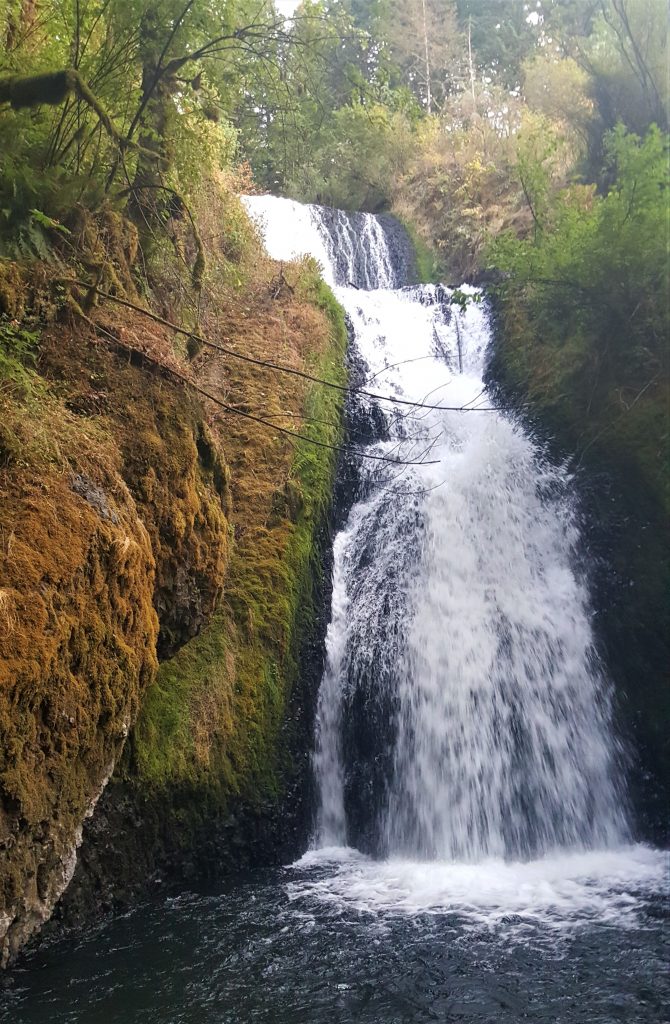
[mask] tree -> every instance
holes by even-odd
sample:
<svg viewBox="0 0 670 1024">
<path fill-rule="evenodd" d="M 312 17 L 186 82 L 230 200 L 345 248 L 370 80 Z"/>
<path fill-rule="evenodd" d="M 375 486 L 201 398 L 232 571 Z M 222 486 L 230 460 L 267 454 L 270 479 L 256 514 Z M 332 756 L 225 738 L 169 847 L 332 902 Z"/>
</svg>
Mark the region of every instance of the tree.
<svg viewBox="0 0 670 1024">
<path fill-rule="evenodd" d="M 586 151 L 593 131 L 597 129 L 597 114 L 594 101 L 591 96 L 591 78 L 571 57 L 561 57 L 553 52 L 542 51 L 526 61 L 523 67 L 523 95 L 530 108 L 542 114 L 560 126 L 566 135 L 570 135 L 574 144 L 573 163 Z"/>
<path fill-rule="evenodd" d="M 670 184 L 668 139 L 654 126 L 643 140 L 619 127 L 608 135 L 605 143 L 612 184 L 605 196 L 598 196 L 591 186 L 574 186 L 553 195 L 541 162 L 524 167 L 527 175 L 524 187 L 537 213 L 538 230 L 532 238 L 521 241 L 509 233 L 492 242 L 490 262 L 509 277 L 507 287 L 523 290 L 533 318 L 545 339 L 584 338 L 583 355 L 590 365 L 591 385 L 606 390 L 618 383 L 640 388 L 660 374 L 668 375 L 666 338 L 670 335 L 670 309 L 667 276 L 667 234 L 661 227 L 666 221 Z"/>
<path fill-rule="evenodd" d="M 93 206 L 105 198 L 126 201 L 141 227 L 150 232 L 168 216 L 183 213 L 181 170 L 191 164 L 193 148 L 199 149 L 202 161 L 232 157 L 227 117 L 242 86 L 241 60 L 271 61 L 284 28 L 270 0 L 155 0 L 50 0 L 34 17 L 35 5 L 27 2 L 4 9 L 7 39 L 0 93 L 0 141 L 6 157 L 0 195 L 10 235 L 20 230 L 30 210 L 36 207 L 57 218 L 83 198 Z"/>
<path fill-rule="evenodd" d="M 476 63 L 484 73 L 497 79 L 510 90 L 520 85 L 522 64 L 537 45 L 539 30 L 535 20 L 528 17 L 529 9 L 525 0 L 480 0 L 457 0 L 457 9 L 459 21 L 463 30 L 470 33 L 471 44 L 476 56 Z"/>
<path fill-rule="evenodd" d="M 296 169 L 296 177 L 289 182 L 289 189 L 306 200 L 347 209 L 377 211 L 390 206 L 393 185 L 408 167 L 413 147 L 412 124 L 402 111 L 392 111 L 381 105 L 350 104 L 337 110 L 320 135 L 320 143 L 309 163 Z"/>
<path fill-rule="evenodd" d="M 653 122 L 666 131 L 668 126 L 670 84 L 667 73 L 668 47 L 668 13 L 666 0 L 571 0 L 564 4 L 555 3 L 548 11 L 548 28 L 558 39 L 565 53 L 573 58 L 591 76 L 594 94 L 604 126 L 611 129 L 620 120 L 632 131 L 643 133 Z"/>
<path fill-rule="evenodd" d="M 429 115 L 442 107 L 446 99 L 460 87 L 466 76 L 466 53 L 464 36 L 458 23 L 455 0 L 388 0 L 380 26 L 391 57 L 399 69 L 402 78 L 413 90 Z"/>
</svg>

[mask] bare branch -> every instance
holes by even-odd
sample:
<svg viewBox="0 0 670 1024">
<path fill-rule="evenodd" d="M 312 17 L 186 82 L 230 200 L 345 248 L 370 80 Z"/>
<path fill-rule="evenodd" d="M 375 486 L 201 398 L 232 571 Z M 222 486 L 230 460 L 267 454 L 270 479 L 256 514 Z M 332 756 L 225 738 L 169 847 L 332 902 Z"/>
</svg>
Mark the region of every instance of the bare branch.
<svg viewBox="0 0 670 1024">
<path fill-rule="evenodd" d="M 220 352 L 232 358 L 311 381 L 348 394 L 357 394 L 397 406 L 407 406 L 438 411 L 471 412 L 497 412 L 497 409 L 490 407 L 479 407 L 434 405 L 402 399 L 393 396 L 383 395 L 358 388 L 353 388 L 320 378 L 302 371 L 266 360 L 256 359 L 215 343 L 192 331 L 178 325 L 127 300 L 104 291 L 99 288 L 93 283 L 71 278 L 60 278 L 60 283 L 85 289 L 119 305 L 129 308 L 166 327 L 209 348 Z"/>
</svg>

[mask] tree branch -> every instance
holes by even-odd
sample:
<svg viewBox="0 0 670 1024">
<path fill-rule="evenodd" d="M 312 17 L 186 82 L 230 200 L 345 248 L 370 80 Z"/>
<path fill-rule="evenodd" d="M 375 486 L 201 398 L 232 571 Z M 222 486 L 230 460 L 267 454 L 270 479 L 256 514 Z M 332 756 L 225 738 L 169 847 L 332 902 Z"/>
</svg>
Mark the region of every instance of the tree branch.
<svg viewBox="0 0 670 1024">
<path fill-rule="evenodd" d="M 433 410 L 465 412 L 497 412 L 495 408 L 485 407 L 471 408 L 464 406 L 433 405 L 370 392 L 366 390 L 338 384 L 287 366 L 241 354 L 232 349 L 217 344 L 201 336 L 127 300 L 104 291 L 97 287 L 95 283 L 87 282 L 72 278 L 59 278 L 60 283 L 81 288 L 117 304 L 138 312 L 151 320 L 203 345 L 235 359 L 314 382 L 347 394 L 357 394 L 393 404 Z"/>
<path fill-rule="evenodd" d="M 94 111 L 108 134 L 120 145 L 124 145 L 124 140 L 100 101 L 90 88 L 78 70 L 71 68 L 41 75 L 23 76 L 0 76 L 0 104 L 9 104 L 13 109 L 32 108 L 44 105 L 61 105 L 69 95 L 74 94 Z"/>
</svg>

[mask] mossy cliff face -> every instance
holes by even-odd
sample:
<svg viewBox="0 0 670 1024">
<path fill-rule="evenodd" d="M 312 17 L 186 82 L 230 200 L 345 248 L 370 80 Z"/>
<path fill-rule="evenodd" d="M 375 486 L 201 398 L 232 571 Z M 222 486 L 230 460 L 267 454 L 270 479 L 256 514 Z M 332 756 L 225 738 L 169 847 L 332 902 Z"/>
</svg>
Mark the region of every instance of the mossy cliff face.
<svg viewBox="0 0 670 1024">
<path fill-rule="evenodd" d="M 224 414 L 213 426 L 214 440 L 223 448 L 230 471 L 232 544 L 222 601 L 208 626 L 162 666 L 145 699 L 122 760 L 92 820 L 87 823 L 77 873 L 60 911 L 68 923 L 88 914 L 92 906 L 116 907 L 157 880 L 175 884 L 280 859 L 298 848 L 307 827 L 306 801 L 313 706 L 322 663 L 323 614 L 328 577 L 324 559 L 329 546 L 328 527 L 336 456 L 334 451 L 291 440 L 248 420 Z M 232 345 L 257 358 L 267 357 L 335 381 L 343 381 L 346 331 L 342 314 L 310 266 L 303 270 L 294 290 L 255 310 L 232 310 L 222 329 Z M 198 370 L 212 391 L 221 382 L 245 397 L 245 407 L 330 445 L 340 440 L 340 393 L 233 361 L 226 365 L 204 358 Z"/>
<path fill-rule="evenodd" d="M 628 771 L 640 838 L 667 843 L 670 796 L 670 677 L 670 551 L 667 443 L 668 439 L 667 380 L 661 379 L 627 406 L 616 389 L 602 399 L 596 413 L 591 380 L 582 372 L 573 352 L 583 349 L 583 338 L 569 337 L 561 346 L 535 334 L 521 302 L 508 299 L 497 303 L 496 344 L 489 372 L 490 383 L 500 389 L 507 403 L 516 404 L 575 472 L 575 489 L 580 499 L 585 560 L 592 589 L 595 631 L 609 675 L 615 687 L 618 728 L 628 747 Z"/>
<path fill-rule="evenodd" d="M 58 906 L 58 917 L 69 923 L 123 903 L 162 877 L 175 884 L 281 857 L 296 847 L 307 826 L 309 747 L 325 629 L 329 515 L 341 418 L 341 392 L 204 350 L 189 359 L 179 337 L 135 311 L 106 302 L 81 310 L 81 292 L 68 307 L 57 295 L 50 305 L 48 268 L 15 269 L 8 263 L 0 283 L 0 344 L 9 336 L 12 384 L 0 383 L 0 540 L 4 561 L 0 595 L 0 723 L 3 755 L 0 764 L 0 936 L 5 964 Z M 217 343 L 343 384 L 346 341 L 344 316 L 310 261 L 276 272 L 230 195 L 218 209 L 243 228 L 245 247 L 233 267 L 226 250 L 209 252 L 209 281 L 200 302 L 200 331 Z M 185 310 L 169 307 L 168 269 L 155 281 L 154 300 L 175 321 Z M 35 367 L 21 368 L 19 346 L 36 323 Z M 198 387 L 270 425 L 200 402 Z M 273 423 L 321 443 L 321 448 L 278 432 Z M 130 276 L 118 273 L 115 291 Z"/>
<path fill-rule="evenodd" d="M 0 765 L 0 851 L 2 855 L 2 907 L 0 918 L 3 961 L 47 918 L 72 875 L 83 819 L 91 811 L 112 770 L 130 726 L 138 712 L 141 696 L 154 674 L 157 621 L 152 605 L 154 565 L 149 539 L 126 490 L 111 483 L 104 491 L 84 476 L 51 475 L 25 479 L 20 493 L 3 502 L 2 633 L 0 671 L 2 751 Z"/>
<path fill-rule="evenodd" d="M 159 666 L 157 652 L 196 634 L 212 611 L 221 589 L 228 548 L 226 467 L 212 445 L 201 409 L 176 385 L 99 343 L 91 331 L 54 327 L 41 339 L 40 374 L 49 390 L 25 402 L 5 401 L 1 442 L 0 527 L 2 566 L 0 605 L 0 954 L 4 965 L 49 916 L 72 876 L 85 818 L 91 814 L 113 770 Z"/>
<path fill-rule="evenodd" d="M 159 620 L 158 655 L 162 661 L 197 634 L 211 615 L 221 594 L 228 549 L 229 486 L 226 465 L 205 421 L 201 406 L 171 381 L 169 373 L 156 380 L 156 370 L 139 358 L 133 368 L 122 365 L 129 358 L 100 344 L 99 339 L 89 338 L 82 361 L 80 340 L 43 346 L 42 369 L 56 385 L 65 387 L 67 405 L 84 418 L 104 419 L 115 439 L 122 475 L 132 493 L 138 514 L 147 528 L 156 564 L 154 603 Z M 116 330 L 129 345 L 146 339 L 146 327 L 138 314 L 124 317 L 121 328 L 103 319 L 102 331 Z"/>
</svg>

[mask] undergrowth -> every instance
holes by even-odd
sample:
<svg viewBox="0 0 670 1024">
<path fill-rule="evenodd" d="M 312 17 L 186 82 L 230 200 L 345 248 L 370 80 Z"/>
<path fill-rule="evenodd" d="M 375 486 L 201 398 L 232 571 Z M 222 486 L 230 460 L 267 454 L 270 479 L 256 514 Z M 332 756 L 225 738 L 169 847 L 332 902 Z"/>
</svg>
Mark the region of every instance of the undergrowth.
<svg viewBox="0 0 670 1024">
<path fill-rule="evenodd" d="M 29 329 L 17 321 L 3 316 L 0 319 L 0 391 L 13 391 L 23 396 L 30 395 L 34 381 L 36 350 L 39 339 L 39 331 Z"/>
</svg>

